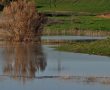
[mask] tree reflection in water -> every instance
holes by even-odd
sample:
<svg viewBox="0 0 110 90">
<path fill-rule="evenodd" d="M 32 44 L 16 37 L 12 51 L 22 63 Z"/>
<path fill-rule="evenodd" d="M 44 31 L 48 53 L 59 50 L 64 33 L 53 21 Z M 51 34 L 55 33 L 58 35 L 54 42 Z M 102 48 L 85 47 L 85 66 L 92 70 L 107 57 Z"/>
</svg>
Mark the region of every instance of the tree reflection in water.
<svg viewBox="0 0 110 90">
<path fill-rule="evenodd" d="M 9 75 L 13 77 L 13 79 L 16 79 L 25 81 L 27 79 L 31 79 L 35 77 L 36 72 L 45 70 L 46 64 L 47 64 L 46 61 L 45 56 L 42 50 L 42 46 L 41 45 L 29 44 L 15 44 L 13 45 L 7 46 L 4 51 L 4 58 L 5 58 L 4 60 L 5 64 L 3 68 L 3 71 L 5 75 Z"/>
</svg>

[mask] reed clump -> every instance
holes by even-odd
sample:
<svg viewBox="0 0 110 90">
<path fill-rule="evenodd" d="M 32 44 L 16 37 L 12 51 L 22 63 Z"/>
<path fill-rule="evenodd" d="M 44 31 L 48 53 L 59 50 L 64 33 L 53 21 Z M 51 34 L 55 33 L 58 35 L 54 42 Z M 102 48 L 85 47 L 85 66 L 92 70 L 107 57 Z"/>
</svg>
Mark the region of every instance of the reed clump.
<svg viewBox="0 0 110 90">
<path fill-rule="evenodd" d="M 8 40 L 13 41 L 21 42 L 26 41 L 33 41 L 37 39 L 38 40 L 40 40 L 40 37 L 42 33 L 43 25 L 44 17 L 43 15 L 38 13 L 36 10 L 35 5 L 33 1 L 23 0 L 15 0 L 17 1 L 12 1 L 9 5 L 4 8 L 3 13 L 2 27 L 3 29 L 6 33 L 5 33 Z"/>
</svg>

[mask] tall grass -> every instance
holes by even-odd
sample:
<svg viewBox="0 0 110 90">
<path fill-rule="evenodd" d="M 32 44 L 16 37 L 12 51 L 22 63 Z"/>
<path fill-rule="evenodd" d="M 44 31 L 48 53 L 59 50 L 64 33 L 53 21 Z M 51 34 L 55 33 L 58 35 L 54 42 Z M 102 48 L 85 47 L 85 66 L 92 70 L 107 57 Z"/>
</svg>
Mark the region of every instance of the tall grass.
<svg viewBox="0 0 110 90">
<path fill-rule="evenodd" d="M 35 5 L 33 1 L 25 0 L 18 0 L 11 2 L 9 5 L 4 8 L 3 12 L 4 18 L 4 22 L 2 23 L 3 25 L 2 24 L 3 29 L 7 32 L 8 40 L 15 41 L 23 42 L 24 41 L 34 41 L 37 35 L 37 39 L 40 39 L 40 36 L 42 32 L 42 24 L 44 19 L 42 14 L 40 14 L 37 12 L 36 11 Z"/>
</svg>

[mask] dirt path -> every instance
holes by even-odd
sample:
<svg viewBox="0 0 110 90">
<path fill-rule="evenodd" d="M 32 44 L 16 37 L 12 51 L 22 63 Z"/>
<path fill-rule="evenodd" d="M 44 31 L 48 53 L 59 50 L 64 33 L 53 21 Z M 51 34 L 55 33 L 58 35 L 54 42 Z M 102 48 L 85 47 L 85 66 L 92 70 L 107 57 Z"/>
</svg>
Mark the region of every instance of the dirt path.
<svg viewBox="0 0 110 90">
<path fill-rule="evenodd" d="M 98 15 L 97 17 L 106 18 L 110 19 L 110 14 L 100 14 L 102 15 Z"/>
</svg>

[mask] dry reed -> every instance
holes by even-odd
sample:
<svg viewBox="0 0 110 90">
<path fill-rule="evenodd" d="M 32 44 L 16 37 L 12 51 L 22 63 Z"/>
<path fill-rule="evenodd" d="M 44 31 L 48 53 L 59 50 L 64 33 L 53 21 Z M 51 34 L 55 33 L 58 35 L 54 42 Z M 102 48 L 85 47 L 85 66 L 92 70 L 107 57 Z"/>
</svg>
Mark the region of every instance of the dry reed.
<svg viewBox="0 0 110 90">
<path fill-rule="evenodd" d="M 5 33 L 7 37 L 8 40 L 13 41 L 21 42 L 26 41 L 34 41 L 35 39 L 39 40 L 42 32 L 42 24 L 44 20 L 43 15 L 38 13 L 36 10 L 34 2 L 25 0 L 20 0 L 18 1 L 19 0 L 11 2 L 8 6 L 5 7 L 3 11 L 3 17 L 4 19 L 2 21 L 2 26 L 3 30 L 7 33 Z M 37 35 L 37 39 L 36 37 Z"/>
</svg>

